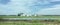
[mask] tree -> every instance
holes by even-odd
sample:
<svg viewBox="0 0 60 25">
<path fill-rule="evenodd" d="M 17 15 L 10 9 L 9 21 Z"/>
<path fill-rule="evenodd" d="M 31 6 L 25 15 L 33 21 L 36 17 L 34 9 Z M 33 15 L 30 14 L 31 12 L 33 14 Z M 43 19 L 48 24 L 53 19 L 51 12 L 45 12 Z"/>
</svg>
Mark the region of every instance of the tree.
<svg viewBox="0 0 60 25">
<path fill-rule="evenodd" d="M 3 19 L 2 15 L 0 18 L 0 21 L 4 20 Z"/>
<path fill-rule="evenodd" d="M 25 13 L 18 13 L 18 16 L 20 16 L 24 14 Z"/>
</svg>

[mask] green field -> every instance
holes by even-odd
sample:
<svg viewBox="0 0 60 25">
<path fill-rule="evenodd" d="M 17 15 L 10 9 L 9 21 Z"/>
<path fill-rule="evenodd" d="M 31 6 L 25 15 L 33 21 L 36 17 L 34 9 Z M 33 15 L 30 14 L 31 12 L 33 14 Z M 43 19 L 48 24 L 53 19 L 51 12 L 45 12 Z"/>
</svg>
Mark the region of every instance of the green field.
<svg viewBox="0 0 60 25">
<path fill-rule="evenodd" d="M 41 19 L 40 22 L 38 19 L 38 22 L 34 21 L 28 21 L 30 22 L 26 21 L 3 21 L 5 22 L 1 21 L 0 20 L 0 25 L 60 25 L 60 21 L 50 22 L 46 22 L 46 21 L 44 22 L 43 23 Z M 0 16 L 0 18 L 56 18 L 60 19 L 60 15 L 56 16 L 58 15 L 46 15 L 42 16 Z"/>
<path fill-rule="evenodd" d="M 53 15 L 49 15 L 47 16 L 0 16 L 0 18 L 60 18 L 60 15 L 57 16 Z"/>
<path fill-rule="evenodd" d="M 20 22 L 13 22 L 9 21 L 11 22 L 0 22 L 0 25 L 43 25 L 38 23 L 32 23 L 24 22 L 18 21 Z"/>
<path fill-rule="evenodd" d="M 50 23 L 46 22 L 48 23 L 44 22 L 43 23 L 41 22 L 37 23 L 33 23 L 22 21 L 9 21 L 5 22 L 0 22 L 0 25 L 60 25 L 60 23 Z"/>
</svg>

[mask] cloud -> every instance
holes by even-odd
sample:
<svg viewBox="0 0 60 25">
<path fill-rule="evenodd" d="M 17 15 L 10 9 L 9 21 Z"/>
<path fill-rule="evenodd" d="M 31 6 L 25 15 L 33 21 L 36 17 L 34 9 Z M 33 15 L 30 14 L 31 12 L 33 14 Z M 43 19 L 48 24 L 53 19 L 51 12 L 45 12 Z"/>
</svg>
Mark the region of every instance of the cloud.
<svg viewBox="0 0 60 25">
<path fill-rule="evenodd" d="M 26 14 L 34 14 L 38 12 L 41 12 L 41 13 L 44 12 L 44 9 L 46 12 L 49 12 L 47 11 L 48 9 L 54 9 L 54 8 L 52 8 L 54 6 L 57 5 L 57 3 L 60 4 L 59 2 L 57 2 L 58 0 L 10 0 L 10 2 L 8 1 L 6 2 L 7 4 L 2 4 L 2 3 L 0 3 L 0 12 L 1 14 L 14 14 L 14 15 L 22 12 L 22 13 L 26 13 Z M 5 3 L 5 2 L 3 2 L 4 0 L 2 0 L 3 3 Z M 57 7 L 58 8 L 58 7 Z M 46 9 L 47 9 L 47 10 Z M 50 11 L 50 10 L 49 11 Z M 44 13 L 43 14 L 44 14 Z"/>
<path fill-rule="evenodd" d="M 0 12 L 4 12 L 1 14 L 5 14 L 3 13 L 8 14 L 17 14 L 22 12 L 23 13 L 29 14 L 33 13 L 32 9 L 28 8 L 33 5 L 34 5 L 33 2 L 34 4 L 34 0 L 10 0 L 10 1 L 7 5 L 1 4 L 0 5 L 1 5 L 0 8 Z"/>
<path fill-rule="evenodd" d="M 0 3 L 3 4 L 7 4 L 11 1 L 9 0 L 0 0 Z"/>
<path fill-rule="evenodd" d="M 53 2 L 60 1 L 60 0 L 51 0 L 51 2 Z"/>
<path fill-rule="evenodd" d="M 36 13 L 43 15 L 60 15 L 60 5 L 54 5 L 56 6 L 52 6 L 54 7 L 52 8 L 43 9 Z"/>
<path fill-rule="evenodd" d="M 28 7 L 25 6 L 26 2 L 22 1 L 24 2 L 21 2 L 17 0 L 11 0 L 11 2 L 10 2 L 6 5 L 0 4 L 1 5 L 0 8 L 0 12 L 4 12 L 2 14 L 6 13 L 7 14 L 13 14 L 11 13 L 16 14 L 21 12 L 26 13 L 30 12 L 29 8 L 28 10 Z"/>
</svg>

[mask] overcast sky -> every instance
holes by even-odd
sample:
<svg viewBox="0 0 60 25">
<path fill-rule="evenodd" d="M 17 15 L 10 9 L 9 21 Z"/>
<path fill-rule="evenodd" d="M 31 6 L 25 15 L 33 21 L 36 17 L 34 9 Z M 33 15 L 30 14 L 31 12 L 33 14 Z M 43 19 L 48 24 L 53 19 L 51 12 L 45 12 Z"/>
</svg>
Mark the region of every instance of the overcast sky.
<svg viewBox="0 0 60 25">
<path fill-rule="evenodd" d="M 60 0 L 0 0 L 0 15 L 14 15 L 20 13 L 31 14 L 35 14 L 48 15 L 60 15 Z"/>
</svg>

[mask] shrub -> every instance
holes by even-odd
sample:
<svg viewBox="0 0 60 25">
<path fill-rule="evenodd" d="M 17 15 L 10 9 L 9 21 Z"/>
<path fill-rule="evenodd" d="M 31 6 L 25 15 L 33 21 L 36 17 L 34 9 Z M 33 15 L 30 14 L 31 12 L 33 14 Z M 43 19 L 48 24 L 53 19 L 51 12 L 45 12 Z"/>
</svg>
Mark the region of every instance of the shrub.
<svg viewBox="0 0 60 25">
<path fill-rule="evenodd" d="M 33 23 L 35 23 L 39 22 L 39 20 L 32 20 Z"/>
</svg>

